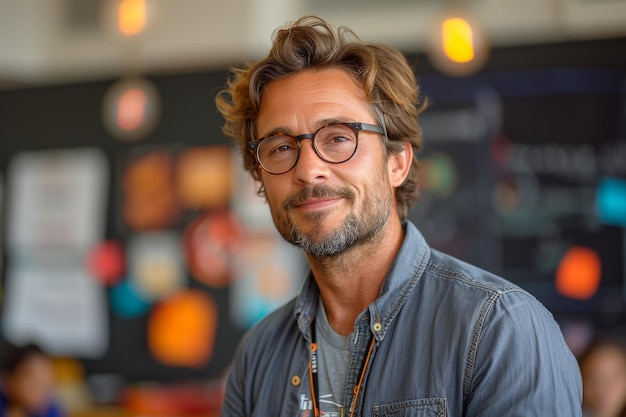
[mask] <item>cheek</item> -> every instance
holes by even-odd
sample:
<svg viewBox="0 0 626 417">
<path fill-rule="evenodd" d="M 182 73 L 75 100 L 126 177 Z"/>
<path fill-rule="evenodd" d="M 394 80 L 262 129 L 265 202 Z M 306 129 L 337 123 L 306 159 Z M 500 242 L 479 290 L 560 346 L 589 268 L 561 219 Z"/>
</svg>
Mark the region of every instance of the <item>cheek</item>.
<svg viewBox="0 0 626 417">
<path fill-rule="evenodd" d="M 388 170 L 389 163 L 386 159 L 384 152 L 382 148 L 382 143 L 370 141 L 360 144 L 356 154 L 350 160 L 345 163 L 346 167 L 346 171 L 352 175 L 371 180 L 375 178 L 383 177 L 387 180 L 389 179 Z"/>
<path fill-rule="evenodd" d="M 383 197 L 380 193 L 387 195 L 392 186 L 387 166 L 379 160 L 372 161 L 368 160 L 363 164 L 353 169 L 351 167 L 350 171 L 358 181 L 363 190 L 370 198 Z"/>
</svg>

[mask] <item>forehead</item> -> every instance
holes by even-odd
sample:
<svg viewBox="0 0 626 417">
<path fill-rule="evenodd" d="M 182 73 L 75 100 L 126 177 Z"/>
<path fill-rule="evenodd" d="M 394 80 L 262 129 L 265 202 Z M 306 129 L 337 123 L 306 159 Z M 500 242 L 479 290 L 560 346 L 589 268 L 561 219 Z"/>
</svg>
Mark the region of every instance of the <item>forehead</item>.
<svg viewBox="0 0 626 417">
<path fill-rule="evenodd" d="M 371 107 L 368 101 L 363 87 L 359 84 L 341 67 L 321 70 L 306 70 L 269 83 L 266 87 L 261 98 L 260 109 L 257 119 L 259 130 L 270 129 L 280 126 L 306 127 L 310 127 L 320 120 L 338 118 L 355 121 L 372 122 Z"/>
</svg>

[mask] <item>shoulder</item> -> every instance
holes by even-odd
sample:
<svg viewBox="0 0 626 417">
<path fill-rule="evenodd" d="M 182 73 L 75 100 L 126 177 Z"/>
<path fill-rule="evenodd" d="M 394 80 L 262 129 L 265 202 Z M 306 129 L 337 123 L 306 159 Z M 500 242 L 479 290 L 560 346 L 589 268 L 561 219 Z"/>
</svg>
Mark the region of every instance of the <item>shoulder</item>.
<svg viewBox="0 0 626 417">
<path fill-rule="evenodd" d="M 470 286 L 488 292 L 495 292 L 500 293 L 512 291 L 523 291 L 520 287 L 504 278 L 494 274 L 476 266 L 431 248 L 431 255 L 425 271 L 426 275 L 430 274 L 434 277 L 447 280 L 451 284 L 455 285 Z"/>
<path fill-rule="evenodd" d="M 470 314 L 479 321 L 486 320 L 495 321 L 504 319 L 523 326 L 524 322 L 528 323 L 539 320 L 553 322 L 553 315 L 532 294 L 504 278 L 446 254 L 432 250 L 430 259 L 422 276 L 422 290 L 431 297 L 445 297 L 453 309 L 462 309 L 461 314 Z"/>
<path fill-rule="evenodd" d="M 406 235 L 404 243 L 398 255 L 394 268 L 401 274 L 407 273 L 416 275 L 423 284 L 432 286 L 434 280 L 439 286 L 471 288 L 487 293 L 496 292 L 501 292 L 521 290 L 518 286 L 503 278 L 476 266 L 430 247 L 414 224 L 409 221 L 405 227 Z"/>
<path fill-rule="evenodd" d="M 423 276 L 429 285 L 443 285 L 448 290 L 453 289 L 451 294 L 458 294 L 461 298 L 483 300 L 489 304 L 496 304 L 530 308 L 538 311 L 542 314 L 547 313 L 551 315 L 543 305 L 530 293 L 505 278 L 433 249 L 431 256 Z"/>
</svg>

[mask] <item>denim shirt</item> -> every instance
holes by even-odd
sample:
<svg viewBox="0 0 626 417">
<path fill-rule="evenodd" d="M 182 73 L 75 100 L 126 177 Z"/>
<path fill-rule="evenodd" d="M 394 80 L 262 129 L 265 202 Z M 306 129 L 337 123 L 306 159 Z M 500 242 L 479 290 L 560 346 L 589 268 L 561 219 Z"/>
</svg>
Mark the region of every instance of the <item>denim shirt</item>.
<svg viewBox="0 0 626 417">
<path fill-rule="evenodd" d="M 375 343 L 354 412 L 354 416 L 468 416 L 529 416 L 574 417 L 581 416 L 582 385 L 578 365 L 552 315 L 533 296 L 506 280 L 430 248 L 414 225 L 407 221 L 405 240 L 383 285 L 380 296 L 355 320 L 355 329 L 351 336 L 351 353 L 344 404 L 347 417 L 352 406 L 353 390 L 361 374 L 361 367 L 372 337 Z M 241 342 L 232 365 L 221 416 L 295 417 L 300 415 L 298 393 L 310 386 L 308 377 L 310 329 L 318 305 L 319 289 L 310 273 L 301 294 L 294 300 L 267 317 L 247 332 Z"/>
</svg>

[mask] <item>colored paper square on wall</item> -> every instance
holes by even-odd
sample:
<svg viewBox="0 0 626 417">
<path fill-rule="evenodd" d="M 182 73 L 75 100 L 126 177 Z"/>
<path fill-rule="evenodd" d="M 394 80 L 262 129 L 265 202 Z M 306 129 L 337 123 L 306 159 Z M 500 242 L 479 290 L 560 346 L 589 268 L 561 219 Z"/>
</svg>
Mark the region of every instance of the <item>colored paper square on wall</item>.
<svg viewBox="0 0 626 417">
<path fill-rule="evenodd" d="M 181 152 L 177 157 L 176 189 L 180 204 L 184 208 L 192 210 L 199 209 L 207 209 L 225 206 L 229 203 L 233 185 L 233 161 L 231 148 L 224 146 L 202 147 L 190 148 Z"/>
<path fill-rule="evenodd" d="M 175 224 L 178 220 L 180 213 L 175 192 L 174 171 L 174 157 L 171 151 L 162 149 L 142 152 L 138 150 L 129 158 L 124 168 L 122 176 L 122 217 L 126 226 L 132 230 L 151 230 L 167 228 Z"/>
</svg>

